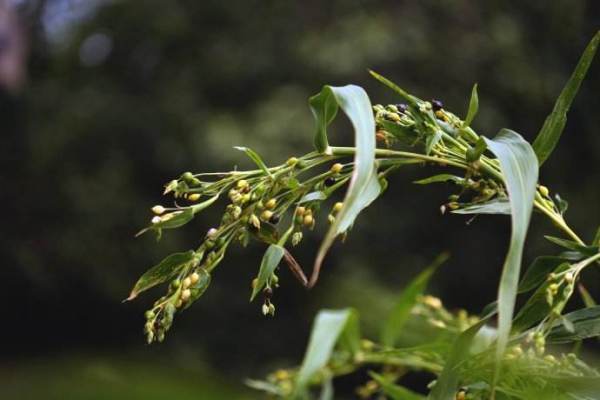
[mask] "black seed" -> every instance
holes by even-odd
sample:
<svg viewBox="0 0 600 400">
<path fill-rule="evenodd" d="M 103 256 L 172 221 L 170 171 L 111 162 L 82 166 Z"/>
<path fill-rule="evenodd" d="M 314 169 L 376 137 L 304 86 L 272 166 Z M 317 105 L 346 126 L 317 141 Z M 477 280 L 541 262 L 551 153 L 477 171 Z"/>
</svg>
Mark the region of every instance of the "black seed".
<svg viewBox="0 0 600 400">
<path fill-rule="evenodd" d="M 267 287 L 263 290 L 263 292 L 264 296 L 268 299 L 272 296 L 273 292 L 271 288 Z"/>
<path fill-rule="evenodd" d="M 329 187 L 335 184 L 336 182 L 337 181 L 333 178 L 329 177 L 330 178 L 325 179 L 324 184 L 327 187 Z"/>
<path fill-rule="evenodd" d="M 396 106 L 399 112 L 406 113 L 407 109 L 408 111 L 408 107 L 407 105 L 403 103 L 398 103 L 400 104 L 396 104 Z"/>
<path fill-rule="evenodd" d="M 443 103 L 439 100 L 434 99 L 431 101 L 432 107 L 432 109 L 435 111 L 441 110 L 443 107 Z"/>
<path fill-rule="evenodd" d="M 273 224 L 277 224 L 279 222 L 280 218 L 280 216 L 276 214 L 275 214 L 270 218 L 270 222 Z"/>
</svg>

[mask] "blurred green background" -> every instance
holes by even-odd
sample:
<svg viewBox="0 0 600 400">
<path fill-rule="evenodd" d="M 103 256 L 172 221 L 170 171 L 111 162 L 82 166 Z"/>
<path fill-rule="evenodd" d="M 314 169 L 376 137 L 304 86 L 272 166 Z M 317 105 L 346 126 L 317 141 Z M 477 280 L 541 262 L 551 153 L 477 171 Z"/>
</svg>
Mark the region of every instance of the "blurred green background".
<svg viewBox="0 0 600 400">
<path fill-rule="evenodd" d="M 465 217 L 440 215 L 439 208 L 448 192 L 445 187 L 416 187 L 410 183 L 432 171 L 407 167 L 391 179 L 389 191 L 360 217 L 345 245 L 333 247 L 318 286 L 308 293 L 284 270 L 281 285 L 274 298 L 279 311 L 273 320 L 262 316 L 259 303 L 248 304 L 250 279 L 256 274 L 264 247 L 256 244 L 244 250 L 234 249 L 216 272 L 209 292 L 187 312 L 179 316 L 165 343 L 146 347 L 142 333 L 143 312 L 161 291 L 150 292 L 132 303 L 122 304 L 136 278 L 168 253 L 194 247 L 220 214 L 220 207 L 201 215 L 184 229 L 168 232 L 158 245 L 150 235 L 135 239 L 132 235 L 150 219 L 149 207 L 161 202 L 162 184 L 185 171 L 214 171 L 250 165 L 234 145 L 250 146 L 272 164 L 311 150 L 313 123 L 306 99 L 324 84 L 356 83 L 366 88 L 374 103 L 397 102 L 393 94 L 368 77 L 367 67 L 384 74 L 421 98 L 440 98 L 448 109 L 464 116 L 472 84 L 478 81 L 481 109 L 473 126 L 490 137 L 504 126 L 533 139 L 588 40 L 600 26 L 600 4 L 595 0 L 486 1 L 434 0 L 412 1 L 144 1 L 8 0 L 0 2 L 0 202 L 3 213 L 0 231 L 0 273 L 2 308 L 0 327 L 0 399 L 254 399 L 262 396 L 243 387 L 244 377 L 259 378 L 273 368 L 291 366 L 301 361 L 312 319 L 319 308 L 353 306 L 362 311 L 364 332 L 372 334 L 406 281 L 444 249 L 453 256 L 439 272 L 430 288 L 450 309 L 463 308 L 475 313 L 494 298 L 510 228 L 506 217 L 479 218 L 467 226 Z M 600 86 L 600 61 L 596 60 L 575 102 L 560 146 L 540 173 L 542 181 L 570 202 L 569 222 L 588 241 L 600 223 L 600 135 L 597 128 Z M 538 254 L 558 251 L 540 237 L 554 228 L 541 218 L 534 218 L 525 263 Z M 311 265 L 322 231 L 316 230 L 294 254 L 304 265 Z M 600 296 L 599 271 L 590 269 L 584 276 L 594 296 Z M 348 126 L 340 120 L 333 142 L 349 142 Z M 343 381 L 341 389 L 350 399 L 352 382 Z"/>
</svg>

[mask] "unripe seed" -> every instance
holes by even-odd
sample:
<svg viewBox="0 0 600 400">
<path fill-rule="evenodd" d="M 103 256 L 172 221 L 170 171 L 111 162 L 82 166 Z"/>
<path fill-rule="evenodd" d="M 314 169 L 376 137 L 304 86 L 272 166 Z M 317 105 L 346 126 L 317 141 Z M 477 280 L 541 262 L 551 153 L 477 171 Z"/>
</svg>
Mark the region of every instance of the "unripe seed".
<svg viewBox="0 0 600 400">
<path fill-rule="evenodd" d="M 343 203 L 341 202 L 336 202 L 333 207 L 333 211 L 337 213 L 337 212 L 341 211 L 342 207 L 343 207 Z"/>
<path fill-rule="evenodd" d="M 290 166 L 291 167 L 295 166 L 298 162 L 298 159 L 295 157 L 291 157 L 286 161 L 286 165 Z"/>
<path fill-rule="evenodd" d="M 275 208 L 277 204 L 276 200 L 272 198 L 273 199 L 269 199 L 265 204 L 265 208 L 271 210 Z"/>
<path fill-rule="evenodd" d="M 330 171 L 335 174 L 336 174 L 340 173 L 343 167 L 343 165 L 339 163 L 336 163 L 331 166 Z"/>
<path fill-rule="evenodd" d="M 190 181 L 194 179 L 194 177 L 192 173 L 190 172 L 186 172 L 182 174 L 181 178 L 186 181 Z"/>
<path fill-rule="evenodd" d="M 542 196 L 547 197 L 549 196 L 549 189 L 545 186 L 544 185 L 540 185 L 539 188 L 540 194 L 542 194 Z"/>
<path fill-rule="evenodd" d="M 153 224 L 157 224 L 161 222 L 161 217 L 157 216 L 155 216 L 151 219 L 151 223 Z"/>
<path fill-rule="evenodd" d="M 303 236 L 302 232 L 295 232 L 292 236 L 292 245 L 294 246 L 298 245 L 301 241 L 303 237 Z"/>
<path fill-rule="evenodd" d="M 181 308 L 183 305 L 183 301 L 180 299 L 178 299 L 175 305 L 176 308 Z"/>
<path fill-rule="evenodd" d="M 190 277 L 187 277 L 183 279 L 182 283 L 182 287 L 185 289 L 189 288 L 190 287 L 192 282 Z"/>
<path fill-rule="evenodd" d="M 200 199 L 201 195 L 198 193 L 191 193 L 193 194 L 189 194 L 187 197 L 188 200 L 194 202 Z"/>
<path fill-rule="evenodd" d="M 181 292 L 181 297 L 180 297 L 182 301 L 186 301 L 191 297 L 191 293 L 190 289 L 186 289 Z"/>
<path fill-rule="evenodd" d="M 200 275 L 196 272 L 195 272 L 190 275 L 190 280 L 192 285 L 197 283 L 199 281 L 200 277 Z"/>
<path fill-rule="evenodd" d="M 218 232 L 219 231 L 215 228 L 212 228 L 208 230 L 207 235 L 206 233 L 207 238 L 211 238 L 211 239 L 215 237 Z"/>
<path fill-rule="evenodd" d="M 565 275 L 565 281 L 568 283 L 572 283 L 574 281 L 574 277 L 572 272 L 567 272 Z"/>
<path fill-rule="evenodd" d="M 262 307 L 262 312 L 264 316 L 267 316 L 269 313 L 269 306 L 267 304 L 263 304 Z"/>
<path fill-rule="evenodd" d="M 154 326 L 152 322 L 147 322 L 144 327 L 146 333 L 151 332 L 152 332 L 154 328 Z"/>
<path fill-rule="evenodd" d="M 236 185 L 238 189 L 243 189 L 249 186 L 247 180 L 243 179 L 241 180 L 239 180 Z"/>
<path fill-rule="evenodd" d="M 257 229 L 260 229 L 260 221 L 258 217 L 254 214 L 251 214 L 250 218 L 249 219 L 249 224 L 253 227 Z"/>
<path fill-rule="evenodd" d="M 165 212 L 165 208 L 163 206 L 159 205 L 156 205 L 151 209 L 154 214 L 159 215 L 163 214 Z"/>
<path fill-rule="evenodd" d="M 153 319 L 155 315 L 153 311 L 151 310 L 149 310 L 145 312 L 145 318 L 148 320 Z"/>
</svg>

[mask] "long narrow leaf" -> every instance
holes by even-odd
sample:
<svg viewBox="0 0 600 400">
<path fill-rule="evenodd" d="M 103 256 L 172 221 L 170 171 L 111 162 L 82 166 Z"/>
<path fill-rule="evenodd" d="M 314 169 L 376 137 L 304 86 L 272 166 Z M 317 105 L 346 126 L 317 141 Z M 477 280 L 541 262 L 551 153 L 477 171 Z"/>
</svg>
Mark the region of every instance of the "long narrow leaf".
<svg viewBox="0 0 600 400">
<path fill-rule="evenodd" d="M 520 272 L 523 249 L 532 211 L 538 176 L 538 160 L 531 146 L 517 133 L 503 128 L 493 140 L 486 139 L 487 146 L 496 156 L 500 162 L 500 166 L 509 195 L 511 210 L 512 233 L 509 248 L 503 268 L 498 293 L 498 328 L 497 359 L 501 357 L 507 345 L 514 310 Z"/>
<path fill-rule="evenodd" d="M 569 109 L 574 98 L 578 91 L 582 81 L 585 77 L 600 42 L 600 30 L 592 39 L 585 50 L 572 74 L 555 103 L 553 110 L 548 116 L 545 121 L 533 144 L 533 148 L 538 158 L 540 166 L 544 163 L 551 154 L 559 140 L 565 126 Z"/>
<path fill-rule="evenodd" d="M 342 87 L 325 86 L 319 96 L 325 96 L 324 92 L 330 93 L 351 121 L 354 129 L 356 153 L 354 159 L 354 168 L 347 192 L 344 199 L 343 206 L 334 222 L 325 236 L 317 254 L 309 284 L 309 288 L 314 286 L 318 278 L 321 266 L 325 256 L 337 236 L 347 231 L 353 223 L 358 214 L 374 200 L 382 192 L 375 166 L 375 123 L 370 101 L 365 91 L 357 86 L 350 85 Z M 320 103 L 326 108 L 319 114 L 315 111 L 315 115 L 335 116 L 335 112 L 326 107 L 331 107 L 330 101 Z M 332 117 L 324 120 L 324 122 L 331 122 Z"/>
<path fill-rule="evenodd" d="M 368 373 L 381 387 L 381 391 L 388 397 L 393 400 L 425 400 L 426 397 L 416 393 L 404 387 L 395 384 L 389 380 L 385 377 L 372 371 Z"/>
<path fill-rule="evenodd" d="M 447 260 L 449 254 L 443 253 L 427 268 L 411 281 L 407 287 L 402 292 L 391 313 L 385 322 L 381 334 L 381 341 L 383 345 L 392 347 L 397 340 L 410 314 L 412 308 L 416 302 L 418 296 L 422 294 L 426 287 L 429 280 L 435 271 L 441 264 Z"/>
<path fill-rule="evenodd" d="M 317 316 L 313 325 L 309 342 L 301 367 L 296 378 L 294 396 L 296 398 L 305 392 L 311 380 L 328 362 L 335 346 L 345 329 L 356 329 L 352 325 L 358 323 L 355 311 L 348 309 L 343 310 L 321 310 Z"/>
</svg>

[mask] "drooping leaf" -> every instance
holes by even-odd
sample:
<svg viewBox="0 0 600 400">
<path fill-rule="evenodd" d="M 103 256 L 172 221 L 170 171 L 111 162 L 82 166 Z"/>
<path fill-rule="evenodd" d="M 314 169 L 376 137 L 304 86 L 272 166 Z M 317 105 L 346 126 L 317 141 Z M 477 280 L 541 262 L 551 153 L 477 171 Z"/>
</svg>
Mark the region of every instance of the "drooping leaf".
<svg viewBox="0 0 600 400">
<path fill-rule="evenodd" d="M 511 211 L 512 232 L 509 248 L 503 268 L 498 293 L 498 327 L 497 358 L 500 359 L 506 347 L 510 333 L 518 286 L 523 249 L 532 211 L 538 177 L 538 160 L 531 146 L 517 133 L 503 128 L 493 140 L 486 139 L 487 146 L 498 158 L 501 170 L 509 196 Z"/>
<path fill-rule="evenodd" d="M 597 303 L 595 300 L 583 284 L 579 283 L 581 284 L 578 284 L 578 290 L 585 305 L 587 308 L 593 307 L 597 305 Z"/>
<path fill-rule="evenodd" d="M 412 183 L 423 185 L 434 183 L 441 183 L 452 182 L 457 184 L 461 184 L 464 182 L 464 178 L 455 175 L 449 174 L 439 174 L 427 178 L 415 181 Z"/>
<path fill-rule="evenodd" d="M 234 146 L 234 149 L 244 152 L 266 175 L 271 176 L 271 174 L 266 165 L 260 156 L 255 151 L 250 148 L 241 146 Z"/>
<path fill-rule="evenodd" d="M 449 254 L 443 253 L 434 260 L 434 262 L 409 283 L 407 287 L 403 290 L 396 303 L 392 311 L 385 321 L 381 333 L 381 341 L 383 345 L 390 347 L 394 345 L 400 335 L 402 330 L 419 295 L 421 295 L 425 289 L 429 280 L 435 271 L 441 264 L 447 260 Z"/>
<path fill-rule="evenodd" d="M 167 281 L 174 277 L 189 263 L 193 260 L 196 254 L 193 250 L 171 254 L 165 258 L 158 264 L 154 266 L 147 271 L 138 279 L 127 300 L 131 300 L 133 299 L 142 292 Z"/>
<path fill-rule="evenodd" d="M 493 199 L 486 202 L 480 203 L 474 203 L 452 211 L 452 213 L 459 214 L 492 214 L 511 215 L 511 207 L 510 203 L 508 199 L 504 197 L 497 197 Z"/>
<path fill-rule="evenodd" d="M 424 396 L 416 393 L 404 387 L 395 384 L 389 380 L 385 377 L 370 370 L 369 374 L 381 387 L 381 391 L 388 397 L 393 400 L 424 400 L 427 398 Z"/>
<path fill-rule="evenodd" d="M 285 253 L 284 248 L 276 244 L 271 244 L 267 249 L 262 259 L 256 282 L 253 286 L 253 289 L 250 300 L 251 302 L 256 296 L 269 282 L 275 270 L 279 264 Z"/>
<path fill-rule="evenodd" d="M 473 86 L 467 114 L 463 124 L 463 128 L 469 127 L 474 119 L 477 113 L 479 108 L 479 104 L 477 88 L 477 82 Z"/>
<path fill-rule="evenodd" d="M 551 329 L 547 338 L 549 343 L 568 343 L 593 337 L 600 336 L 600 306 L 596 306 L 592 307 L 589 307 L 566 314 L 563 318 L 569 321 L 572 325 L 573 329 L 570 332 L 560 320 L 556 322 Z"/>
<path fill-rule="evenodd" d="M 540 256 L 534 260 L 534 261 L 527 269 L 519 285 L 519 293 L 524 293 L 536 288 L 547 279 L 548 274 L 557 269 L 559 265 L 565 262 L 565 258 L 554 256 Z"/>
<path fill-rule="evenodd" d="M 359 86 L 350 85 L 342 87 L 325 86 L 322 91 L 331 92 L 336 101 L 351 121 L 354 129 L 356 153 L 354 159 L 354 167 L 349 185 L 344 199 L 343 206 L 325 236 L 317 254 L 309 284 L 310 288 L 316 283 L 322 263 L 327 252 L 337 236 L 348 230 L 360 212 L 379 196 L 381 190 L 375 166 L 375 124 L 370 101 L 365 91 Z"/>
<path fill-rule="evenodd" d="M 434 400 L 454 400 L 458 389 L 460 374 L 460 366 L 464 361 L 470 357 L 469 350 L 473 342 L 474 337 L 487 322 L 491 316 L 488 315 L 477 323 L 461 333 L 455 340 L 452 346 L 444 367 L 438 378 L 436 383 L 430 394 L 429 399 Z"/>
<path fill-rule="evenodd" d="M 541 165 L 545 162 L 552 152 L 557 144 L 565 126 L 569 109 L 574 98 L 587 72 L 597 50 L 600 40 L 600 33 L 598 31 L 587 46 L 576 67 L 555 103 L 553 110 L 548 116 L 545 121 L 533 144 L 533 148 Z"/>
<path fill-rule="evenodd" d="M 314 322 L 306 352 L 301 366 L 296 378 L 294 393 L 294 399 L 305 392 L 311 379 L 324 367 L 325 367 L 331 356 L 335 346 L 345 329 L 356 330 L 352 325 L 358 324 L 356 312 L 349 309 L 343 310 L 323 310 L 319 312 Z"/>
</svg>

